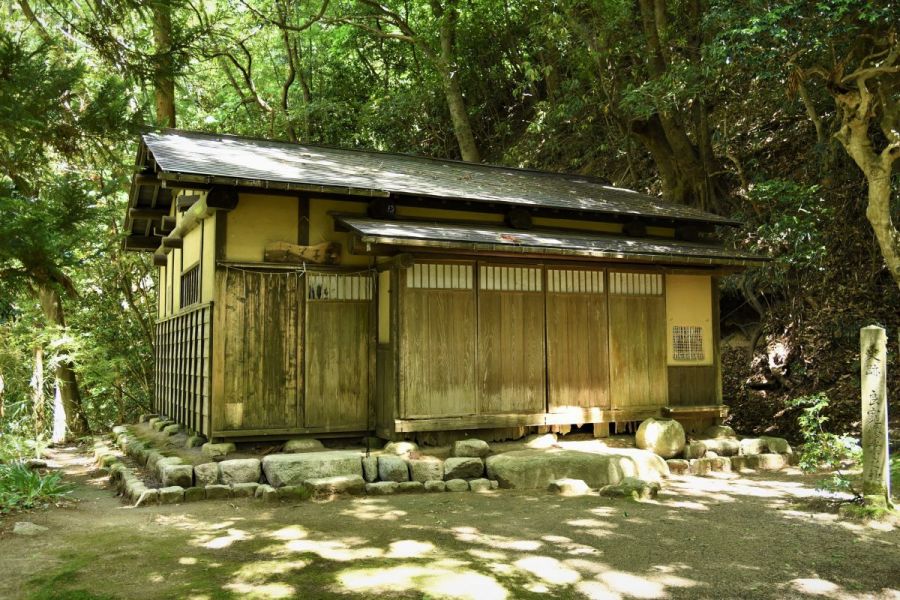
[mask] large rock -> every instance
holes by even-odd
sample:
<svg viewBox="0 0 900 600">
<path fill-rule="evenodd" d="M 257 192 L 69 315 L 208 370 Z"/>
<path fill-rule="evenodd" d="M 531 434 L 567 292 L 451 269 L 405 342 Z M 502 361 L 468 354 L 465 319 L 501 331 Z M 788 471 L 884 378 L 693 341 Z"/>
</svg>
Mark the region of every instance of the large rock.
<svg viewBox="0 0 900 600">
<path fill-rule="evenodd" d="M 250 458 L 248 459 L 238 459 L 226 460 L 218 463 L 219 475 L 219 482 L 223 484 L 258 483 L 261 472 L 261 464 L 258 459 Z"/>
<path fill-rule="evenodd" d="M 629 476 L 649 481 L 657 481 L 670 474 L 665 461 L 656 454 L 642 450 L 626 448 L 608 448 L 601 452 L 588 452 L 572 450 L 525 450 L 509 452 L 489 457 L 486 462 L 488 478 L 498 480 L 501 488 L 546 489 L 552 481 L 565 478 L 582 479 L 592 488 L 599 488 L 605 485 L 614 484 Z"/>
<path fill-rule="evenodd" d="M 407 481 L 405 482 L 398 483 L 397 492 L 401 494 L 412 493 L 420 493 L 424 491 L 424 483 L 417 481 Z"/>
<path fill-rule="evenodd" d="M 218 463 L 204 463 L 194 467 L 195 484 L 199 487 L 204 487 L 208 485 L 216 484 L 218 480 Z"/>
<path fill-rule="evenodd" d="M 740 454 L 748 456 L 765 453 L 767 448 L 764 440 L 755 438 L 747 438 L 740 440 Z"/>
<path fill-rule="evenodd" d="M 409 480 L 409 470 L 406 461 L 398 456 L 388 455 L 378 456 L 378 475 L 380 480 L 385 481 L 403 482 Z"/>
<path fill-rule="evenodd" d="M 686 459 L 668 459 L 666 462 L 671 474 L 680 475 L 689 473 L 690 469 L 690 462 Z"/>
<path fill-rule="evenodd" d="M 362 463 L 364 479 L 368 482 L 375 482 L 378 478 L 378 456 L 370 455 L 368 456 L 363 456 Z"/>
<path fill-rule="evenodd" d="M 202 501 L 206 499 L 206 492 L 205 487 L 190 487 L 185 489 L 184 490 L 184 500 L 186 503 L 193 502 Z"/>
<path fill-rule="evenodd" d="M 399 483 L 392 481 L 378 481 L 380 482 L 368 483 L 364 487 L 368 495 L 388 495 L 396 493 L 399 486 Z"/>
<path fill-rule="evenodd" d="M 424 456 L 420 458 L 408 460 L 411 481 L 424 482 L 430 480 L 443 480 L 444 468 L 443 462 L 438 458 L 430 456 Z"/>
<path fill-rule="evenodd" d="M 169 486 L 158 489 L 158 494 L 159 502 L 162 504 L 177 504 L 184 501 L 184 488 L 180 486 Z"/>
<path fill-rule="evenodd" d="M 469 490 L 469 484 L 466 480 L 462 479 L 453 479 L 445 482 L 445 487 L 446 491 L 451 492 L 463 492 Z"/>
<path fill-rule="evenodd" d="M 711 439 L 736 439 L 736 432 L 730 426 L 722 425 L 713 425 L 706 429 L 704 433 L 705 437 Z"/>
<path fill-rule="evenodd" d="M 418 446 L 414 442 L 404 441 L 397 441 L 395 442 L 391 441 L 383 449 L 384 453 L 400 456 L 404 456 L 418 451 Z"/>
<path fill-rule="evenodd" d="M 360 474 L 354 474 L 352 475 L 341 475 L 321 478 L 317 478 L 306 480 L 303 484 L 309 491 L 311 496 L 318 498 L 329 498 L 339 494 L 351 494 L 356 495 L 365 492 L 366 483 Z"/>
<path fill-rule="evenodd" d="M 193 478 L 194 470 L 191 465 L 175 464 L 177 465 L 165 465 L 161 466 L 161 477 L 162 485 L 166 487 L 178 486 L 182 488 L 193 487 Z"/>
<path fill-rule="evenodd" d="M 446 483 L 442 480 L 430 480 L 425 482 L 424 483 L 424 491 L 429 493 L 436 492 L 444 492 L 446 488 Z"/>
<path fill-rule="evenodd" d="M 201 453 L 208 458 L 214 458 L 226 456 L 228 454 L 236 451 L 236 447 L 234 443 L 227 442 L 225 443 L 205 443 L 201 448 Z"/>
<path fill-rule="evenodd" d="M 703 442 L 708 451 L 714 452 L 718 456 L 736 456 L 740 454 L 741 444 L 739 440 L 726 438 L 719 438 L 717 439 L 705 439 Z"/>
<path fill-rule="evenodd" d="M 762 436 L 760 439 L 765 442 L 767 448 L 770 453 L 785 454 L 793 454 L 793 451 L 789 443 L 785 439 L 776 437 Z"/>
<path fill-rule="evenodd" d="M 266 476 L 268 483 L 274 487 L 299 484 L 305 480 L 345 475 L 362 475 L 362 468 L 361 455 L 358 451 L 328 451 L 322 452 L 291 454 L 274 454 L 264 457 L 262 461 L 262 468 Z"/>
<path fill-rule="evenodd" d="M 453 457 L 447 459 L 444 463 L 444 479 L 448 481 L 454 479 L 467 479 L 478 478 L 482 476 L 484 469 L 484 464 L 480 458 L 468 457 Z"/>
<path fill-rule="evenodd" d="M 469 481 L 469 489 L 474 492 L 489 492 L 492 488 L 491 481 L 485 478 L 480 478 Z"/>
<path fill-rule="evenodd" d="M 206 498 L 211 500 L 216 499 L 227 499 L 232 497 L 232 490 L 229 485 L 214 484 L 205 486 Z"/>
<path fill-rule="evenodd" d="M 231 485 L 233 497 L 237 498 L 254 497 L 257 488 L 259 484 L 255 482 L 244 482 L 242 483 L 235 483 Z"/>
<path fill-rule="evenodd" d="M 323 445 L 319 440 L 311 438 L 302 438 L 289 440 L 284 444 L 283 452 L 288 453 L 293 453 L 315 451 L 320 451 L 324 449 Z"/>
<path fill-rule="evenodd" d="M 683 453 L 684 459 L 688 459 L 686 460 L 701 458 L 705 456 L 707 451 L 706 445 L 700 441 L 691 441 L 685 445 Z"/>
<path fill-rule="evenodd" d="M 664 458 L 673 458 L 681 454 L 685 446 L 685 433 L 682 425 L 673 419 L 649 418 L 640 424 L 635 437 L 635 441 L 638 448 L 649 450 Z"/>
<path fill-rule="evenodd" d="M 266 501 L 276 501 L 278 498 L 278 493 L 276 489 L 271 486 L 267 484 L 257 486 L 253 497 Z"/>
<path fill-rule="evenodd" d="M 163 477 L 163 472 L 166 467 L 174 465 L 179 465 L 183 464 L 183 460 L 179 457 L 163 457 L 156 462 L 156 466 L 154 472 L 161 480 Z"/>
<path fill-rule="evenodd" d="M 451 454 L 454 457 L 470 457 L 483 458 L 490 454 L 490 447 L 487 442 L 479 439 L 463 439 L 453 443 Z"/>
</svg>

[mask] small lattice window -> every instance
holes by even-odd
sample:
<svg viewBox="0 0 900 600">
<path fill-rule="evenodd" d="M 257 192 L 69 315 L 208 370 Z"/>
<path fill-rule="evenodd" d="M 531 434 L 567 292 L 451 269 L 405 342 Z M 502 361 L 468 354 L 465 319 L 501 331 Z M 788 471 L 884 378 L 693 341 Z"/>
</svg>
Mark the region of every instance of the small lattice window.
<svg viewBox="0 0 900 600">
<path fill-rule="evenodd" d="M 599 294 L 604 292 L 604 275 L 602 271 L 580 270 L 569 270 L 551 269 L 547 271 L 547 283 L 549 292 L 560 293 L 566 293 Z"/>
<path fill-rule="evenodd" d="M 634 273 L 614 272 L 610 274 L 609 288 L 611 294 L 618 295 L 625 295 L 629 296 L 644 295 L 656 296 L 663 294 L 663 280 L 662 275 L 650 273 Z"/>
<path fill-rule="evenodd" d="M 372 300 L 372 276 L 366 274 L 354 275 L 315 273 L 309 273 L 308 278 L 308 299 L 314 301 L 349 301 Z"/>
<path fill-rule="evenodd" d="M 473 281 L 473 269 L 471 265 L 453 264 L 417 263 L 407 270 L 407 287 L 423 289 L 472 289 Z"/>
<path fill-rule="evenodd" d="M 186 271 L 181 275 L 180 282 L 180 301 L 183 308 L 200 302 L 200 275 L 199 264 L 195 266 Z"/>
<path fill-rule="evenodd" d="M 704 354 L 702 336 L 702 328 L 695 326 L 673 326 L 673 358 L 677 361 L 696 361 L 704 359 Z"/>
<path fill-rule="evenodd" d="M 538 292 L 542 290 L 541 268 L 481 266 L 479 272 L 480 290 Z"/>
</svg>

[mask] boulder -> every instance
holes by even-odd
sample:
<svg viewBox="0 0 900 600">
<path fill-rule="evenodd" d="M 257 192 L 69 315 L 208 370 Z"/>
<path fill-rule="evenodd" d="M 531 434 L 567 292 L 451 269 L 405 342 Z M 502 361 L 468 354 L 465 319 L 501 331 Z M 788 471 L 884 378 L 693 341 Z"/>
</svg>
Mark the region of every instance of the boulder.
<svg viewBox="0 0 900 600">
<path fill-rule="evenodd" d="M 194 502 L 201 501 L 206 499 L 206 492 L 205 487 L 189 487 L 184 490 L 184 500 L 186 503 L 190 502 Z"/>
<path fill-rule="evenodd" d="M 526 446 L 531 449 L 548 449 L 556 446 L 557 442 L 557 434 L 553 433 L 547 433 L 545 434 L 533 434 L 526 437 L 524 441 Z"/>
<path fill-rule="evenodd" d="M 704 433 L 705 437 L 711 439 L 736 439 L 736 432 L 729 426 L 723 425 L 713 425 L 705 430 Z"/>
<path fill-rule="evenodd" d="M 138 493 L 134 501 L 134 507 L 140 507 L 158 503 L 159 499 L 159 490 L 143 488 Z"/>
<path fill-rule="evenodd" d="M 185 446 L 184 447 L 189 449 L 196 447 L 202 447 L 206 442 L 206 438 L 201 436 L 193 435 L 189 436 L 185 442 Z"/>
<path fill-rule="evenodd" d="M 777 471 L 782 469 L 788 465 L 788 460 L 785 455 L 770 453 L 763 453 L 763 454 L 748 456 L 748 467 L 754 469 L 764 471 Z"/>
<path fill-rule="evenodd" d="M 713 463 L 712 462 L 713 459 L 705 458 L 695 459 L 689 461 L 690 467 L 690 472 L 692 475 L 703 476 L 708 475 L 712 470 Z"/>
<path fill-rule="evenodd" d="M 378 475 L 380 480 L 385 481 L 403 482 L 409 480 L 409 469 L 405 460 L 397 456 L 391 455 L 383 455 L 378 457 Z"/>
<path fill-rule="evenodd" d="M 407 462 L 409 467 L 410 477 L 412 481 L 423 482 L 430 480 L 436 480 L 443 479 L 444 469 L 443 461 L 435 457 L 429 456 L 422 456 L 421 458 L 413 459 L 408 459 Z"/>
<path fill-rule="evenodd" d="M 174 486 L 178 486 L 182 488 L 192 487 L 194 470 L 191 465 L 175 464 L 161 465 L 161 478 L 162 485 L 167 487 Z"/>
<path fill-rule="evenodd" d="M 47 527 L 42 526 L 29 522 L 16 522 L 13 528 L 13 533 L 17 535 L 28 536 L 35 536 L 47 531 L 49 531 Z"/>
<path fill-rule="evenodd" d="M 168 486 L 159 489 L 159 502 L 162 504 L 177 504 L 184 501 L 184 488 L 180 486 Z"/>
<path fill-rule="evenodd" d="M 149 451 L 147 457 L 145 464 L 148 469 L 152 472 L 156 472 L 156 465 L 160 459 L 164 458 L 162 454 L 157 451 Z"/>
<path fill-rule="evenodd" d="M 755 438 L 747 438 L 740 440 L 740 454 L 750 456 L 765 453 L 767 448 L 764 440 Z"/>
<path fill-rule="evenodd" d="M 179 457 L 163 457 L 156 462 L 156 466 L 154 472 L 161 480 L 163 477 L 163 470 L 168 466 L 179 465 L 183 465 L 183 460 Z"/>
<path fill-rule="evenodd" d="M 205 487 L 205 486 L 217 483 L 219 471 L 217 463 L 206 463 L 194 466 L 194 472 L 195 482 L 197 486 Z"/>
<path fill-rule="evenodd" d="M 378 478 L 378 460 L 377 456 L 368 455 L 370 456 L 363 456 L 362 459 L 363 475 L 366 482 L 375 482 Z"/>
<path fill-rule="evenodd" d="M 424 491 L 429 493 L 436 492 L 444 492 L 446 489 L 446 483 L 442 480 L 429 480 L 424 482 Z"/>
<path fill-rule="evenodd" d="M 461 479 L 468 479 L 481 477 L 484 471 L 484 464 L 480 458 L 468 457 L 450 457 L 444 463 L 444 480 Z"/>
<path fill-rule="evenodd" d="M 365 486 L 365 490 L 368 495 L 388 495 L 396 493 L 399 485 L 399 483 L 392 481 L 378 481 L 380 482 L 368 483 Z"/>
<path fill-rule="evenodd" d="M 453 479 L 445 482 L 445 490 L 449 492 L 463 492 L 469 490 L 469 485 L 467 481 L 463 479 Z"/>
<path fill-rule="evenodd" d="M 649 450 L 664 458 L 674 458 L 682 452 L 685 446 L 685 431 L 679 422 L 673 419 L 649 418 L 640 424 L 635 437 L 635 441 L 638 448 Z"/>
<path fill-rule="evenodd" d="M 716 457 L 710 459 L 711 465 L 712 470 L 719 472 L 731 472 L 731 459 L 728 457 Z"/>
<path fill-rule="evenodd" d="M 685 459 L 670 459 L 666 461 L 666 462 L 671 474 L 679 475 L 688 474 L 690 471 L 690 463 Z"/>
<path fill-rule="evenodd" d="M 617 484 L 604 486 L 600 490 L 600 495 L 609 497 L 616 496 L 630 497 L 636 500 L 648 500 L 656 497 L 661 488 L 658 482 L 648 482 L 636 478 L 628 477 Z"/>
<path fill-rule="evenodd" d="M 398 484 L 397 493 L 420 493 L 424 491 L 424 484 L 419 481 L 406 481 Z"/>
<path fill-rule="evenodd" d="M 361 456 L 358 451 L 328 451 L 323 452 L 288 454 L 271 454 L 262 459 L 262 468 L 269 484 L 276 488 L 288 485 L 296 485 L 306 480 L 344 475 L 362 475 L 362 467 Z"/>
<path fill-rule="evenodd" d="M 173 423 L 163 428 L 162 432 L 170 436 L 178 434 L 182 429 L 181 424 Z"/>
<path fill-rule="evenodd" d="M 284 486 L 277 489 L 277 498 L 291 501 L 301 501 L 309 499 L 311 495 L 311 489 L 305 485 L 291 485 L 287 486 Z"/>
<path fill-rule="evenodd" d="M 477 479 L 469 480 L 469 487 L 471 491 L 476 492 L 489 492 L 492 488 L 491 481 L 485 478 L 481 478 Z"/>
<path fill-rule="evenodd" d="M 304 481 L 303 486 L 307 488 L 311 496 L 318 498 L 330 498 L 339 494 L 348 494 L 355 495 L 362 494 L 365 490 L 365 482 L 360 474 L 354 474 L 352 475 L 342 475 L 320 478 L 315 478 Z"/>
<path fill-rule="evenodd" d="M 236 451 L 236 447 L 234 443 L 227 442 L 223 443 L 213 443 L 209 442 L 202 445 L 201 450 L 203 456 L 210 458 L 214 458 L 226 456 L 228 454 Z"/>
<path fill-rule="evenodd" d="M 731 470 L 734 472 L 738 472 L 751 469 L 749 468 L 750 457 L 744 456 L 734 456 L 729 458 L 731 466 Z"/>
<path fill-rule="evenodd" d="M 324 445 L 319 440 L 311 438 L 289 439 L 285 444 L 283 450 L 284 453 L 294 453 L 316 451 L 320 451 L 324 450 Z"/>
<path fill-rule="evenodd" d="M 254 497 L 257 488 L 259 484 L 255 482 L 243 482 L 239 483 L 235 483 L 231 484 L 233 498 Z"/>
<path fill-rule="evenodd" d="M 418 451 L 418 446 L 414 442 L 404 441 L 397 441 L 395 442 L 391 441 L 383 449 L 384 453 L 400 456 L 408 455 L 409 453 Z"/>
<path fill-rule="evenodd" d="M 456 457 L 470 457 L 483 458 L 490 454 L 490 446 L 484 440 L 474 439 L 467 439 L 459 440 L 453 443 L 451 452 L 451 456 Z"/>
<path fill-rule="evenodd" d="M 647 451 L 629 448 L 606 448 L 601 452 L 589 452 L 573 450 L 528 450 L 514 451 L 492 456 L 487 459 L 487 473 L 489 479 L 496 479 L 502 488 L 537 489 L 546 489 L 552 481 L 565 478 L 582 479 L 592 488 L 599 488 L 605 485 L 614 484 L 629 476 L 651 481 L 658 481 L 670 473 L 664 460 L 655 454 Z"/>
<path fill-rule="evenodd" d="M 254 458 L 247 459 L 234 459 L 222 461 L 218 463 L 218 472 L 219 482 L 223 484 L 252 483 L 258 483 L 261 473 L 261 464 L 259 460 Z"/>
<path fill-rule="evenodd" d="M 229 485 L 213 484 L 205 486 L 206 494 L 206 498 L 211 500 L 214 499 L 227 499 L 232 497 L 232 491 Z"/>
<path fill-rule="evenodd" d="M 271 486 L 267 484 L 262 484 L 257 486 L 254 496 L 257 499 L 268 501 L 274 501 L 278 499 L 278 493 L 276 489 Z"/>
<path fill-rule="evenodd" d="M 685 445 L 683 453 L 684 459 L 690 460 L 704 457 L 706 455 L 707 449 L 706 445 L 700 441 L 691 441 Z"/>
<path fill-rule="evenodd" d="M 491 489 L 494 490 L 500 489 L 499 488 L 499 482 L 496 480 L 492 480 L 494 479 L 490 480 Z"/>
<path fill-rule="evenodd" d="M 705 439 L 703 442 L 709 452 L 713 452 L 718 456 L 735 456 L 739 454 L 741 449 L 741 445 L 739 441 L 735 439 L 725 438 L 717 438 L 715 439 Z"/>
<path fill-rule="evenodd" d="M 564 478 L 552 481 L 548 487 L 549 490 L 563 496 L 582 496 L 590 493 L 591 489 L 583 480 L 579 479 Z"/>
<path fill-rule="evenodd" d="M 780 454 L 793 454 L 793 451 L 789 443 L 783 438 L 763 436 L 760 439 L 765 442 L 768 452 Z"/>
</svg>

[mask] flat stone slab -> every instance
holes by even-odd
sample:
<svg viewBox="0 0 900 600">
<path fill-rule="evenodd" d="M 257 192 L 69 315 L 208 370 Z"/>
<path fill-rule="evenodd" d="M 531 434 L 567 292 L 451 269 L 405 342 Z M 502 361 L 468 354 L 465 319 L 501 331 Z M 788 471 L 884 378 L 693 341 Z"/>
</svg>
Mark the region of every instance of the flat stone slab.
<svg viewBox="0 0 900 600">
<path fill-rule="evenodd" d="M 222 461 L 218 463 L 218 478 L 221 483 L 226 484 L 257 483 L 260 477 L 261 471 L 260 460 L 253 458 L 246 459 L 234 459 Z"/>
<path fill-rule="evenodd" d="M 424 491 L 431 493 L 444 492 L 446 489 L 446 483 L 442 480 L 429 480 L 424 482 Z"/>
<path fill-rule="evenodd" d="M 232 497 L 232 491 L 231 487 L 227 485 L 214 484 L 212 485 L 206 485 L 206 499 L 226 499 Z"/>
<path fill-rule="evenodd" d="M 233 497 L 237 498 L 246 497 L 253 497 L 259 484 L 255 482 L 245 482 L 243 483 L 235 483 L 231 485 Z"/>
<path fill-rule="evenodd" d="M 366 493 L 370 495 L 388 495 L 396 493 L 400 484 L 392 481 L 378 481 L 380 482 L 368 483 L 365 486 Z"/>
<path fill-rule="evenodd" d="M 262 468 L 269 484 L 275 487 L 300 484 L 306 480 L 340 476 L 347 476 L 358 475 L 362 479 L 362 468 L 361 453 L 357 451 L 328 451 L 293 454 L 274 454 L 266 456 L 262 461 Z"/>
<path fill-rule="evenodd" d="M 167 486 L 159 489 L 159 500 L 161 504 L 176 504 L 184 501 L 184 488 L 180 486 Z"/>
<path fill-rule="evenodd" d="M 202 455 L 210 458 L 214 458 L 227 455 L 236 451 L 236 447 L 234 443 L 227 442 L 225 443 L 211 443 L 209 442 L 202 445 L 201 449 Z"/>
<path fill-rule="evenodd" d="M 490 454 L 490 447 L 488 443 L 479 439 L 472 438 L 455 441 L 452 447 L 451 454 L 454 457 L 472 457 L 483 458 Z"/>
<path fill-rule="evenodd" d="M 649 451 L 623 448 L 619 449 L 608 449 L 601 453 L 559 449 L 514 451 L 492 456 L 487 459 L 487 474 L 489 479 L 496 479 L 502 488 L 531 489 L 547 489 L 552 482 L 561 479 L 582 479 L 591 489 L 618 483 L 626 477 L 634 477 L 654 483 L 669 475 L 668 467 L 662 458 Z"/>
<path fill-rule="evenodd" d="M 294 453 L 324 450 L 324 446 L 319 440 L 312 438 L 301 438 L 297 439 L 288 440 L 283 447 L 283 453 Z"/>
</svg>

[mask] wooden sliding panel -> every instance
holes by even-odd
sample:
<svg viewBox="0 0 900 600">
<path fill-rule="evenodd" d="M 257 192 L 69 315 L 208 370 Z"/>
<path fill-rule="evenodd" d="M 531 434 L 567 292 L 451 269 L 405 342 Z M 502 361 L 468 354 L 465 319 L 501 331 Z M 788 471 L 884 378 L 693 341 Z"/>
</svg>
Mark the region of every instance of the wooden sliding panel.
<svg viewBox="0 0 900 600">
<path fill-rule="evenodd" d="M 663 279 L 661 274 L 613 272 L 609 274 L 609 319 L 610 385 L 611 408 L 616 409 L 653 408 L 666 406 L 668 392 L 667 373 L 666 314 Z"/>
<path fill-rule="evenodd" d="M 475 360 L 476 346 L 476 308 L 474 282 L 474 267 L 471 263 L 459 264 L 439 264 L 417 263 L 398 278 L 402 291 L 399 308 L 400 328 L 400 418 L 415 418 L 474 414 L 476 410 Z"/>
<path fill-rule="evenodd" d="M 548 269 L 546 302 L 547 336 L 548 412 L 564 413 L 573 409 L 596 408 L 609 409 L 609 373 L 607 301 L 603 271 L 582 269 Z"/>
<path fill-rule="evenodd" d="M 544 312 L 543 274 L 541 268 L 479 265 L 478 325 L 478 374 L 479 390 L 478 413 L 483 414 L 545 412 Z"/>
<path fill-rule="evenodd" d="M 223 337 L 223 395 L 216 398 L 219 412 L 215 429 L 222 431 L 260 430 L 294 428 L 300 425 L 299 381 L 300 317 L 303 304 L 303 283 L 300 275 L 295 273 L 268 273 L 237 269 L 225 269 L 219 279 L 221 303 L 217 310 L 223 310 L 221 325 L 223 329 L 215 334 Z"/>
<path fill-rule="evenodd" d="M 305 426 L 311 428 L 320 428 L 330 431 L 367 430 L 369 394 L 371 304 L 373 300 L 373 276 L 366 274 L 308 273 L 307 278 L 305 343 L 306 353 Z"/>
</svg>

